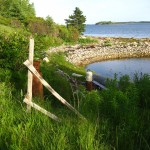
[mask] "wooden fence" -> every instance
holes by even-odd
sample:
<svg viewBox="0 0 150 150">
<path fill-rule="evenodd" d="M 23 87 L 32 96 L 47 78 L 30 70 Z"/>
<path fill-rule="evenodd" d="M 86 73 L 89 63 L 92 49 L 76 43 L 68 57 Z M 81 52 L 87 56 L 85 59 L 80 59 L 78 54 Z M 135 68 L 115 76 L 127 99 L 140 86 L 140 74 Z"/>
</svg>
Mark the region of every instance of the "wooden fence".
<svg viewBox="0 0 150 150">
<path fill-rule="evenodd" d="M 37 77 L 42 84 L 54 95 L 57 99 L 65 105 L 71 110 L 77 114 L 80 118 L 85 119 L 75 108 L 71 105 L 62 97 L 47 83 L 37 71 L 34 67 L 33 65 L 34 49 L 34 39 L 32 38 L 30 38 L 29 55 L 29 59 L 27 60 L 23 63 L 28 69 L 28 83 L 27 94 L 24 100 L 24 101 L 27 105 L 27 111 L 29 112 L 31 111 L 31 107 L 32 107 L 48 116 L 56 121 L 60 121 L 60 119 L 58 117 L 44 109 L 36 104 L 32 102 L 32 86 L 33 74 Z"/>
</svg>

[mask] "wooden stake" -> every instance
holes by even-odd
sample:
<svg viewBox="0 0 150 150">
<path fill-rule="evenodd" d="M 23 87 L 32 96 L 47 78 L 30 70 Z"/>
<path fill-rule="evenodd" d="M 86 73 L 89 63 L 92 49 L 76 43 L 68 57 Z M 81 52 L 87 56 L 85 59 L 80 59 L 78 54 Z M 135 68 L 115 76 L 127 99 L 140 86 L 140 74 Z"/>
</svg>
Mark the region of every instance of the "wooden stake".
<svg viewBox="0 0 150 150">
<path fill-rule="evenodd" d="M 28 70 L 28 85 L 27 89 L 28 101 L 31 102 L 32 102 L 32 83 L 33 77 L 32 73 Z M 29 60 L 31 64 L 33 64 L 34 50 L 34 39 L 32 38 L 30 38 L 29 49 Z M 27 112 L 30 112 L 31 110 L 31 106 L 29 105 L 27 105 Z"/>
</svg>

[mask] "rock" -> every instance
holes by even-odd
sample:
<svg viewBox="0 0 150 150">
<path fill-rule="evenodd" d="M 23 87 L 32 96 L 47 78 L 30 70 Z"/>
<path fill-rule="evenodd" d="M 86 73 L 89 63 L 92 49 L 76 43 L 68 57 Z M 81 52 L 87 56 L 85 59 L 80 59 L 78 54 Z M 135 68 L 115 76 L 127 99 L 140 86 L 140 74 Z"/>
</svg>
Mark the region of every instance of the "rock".
<svg viewBox="0 0 150 150">
<path fill-rule="evenodd" d="M 123 39 L 123 42 L 121 38 L 96 38 L 100 41 L 99 42 L 98 44 L 87 45 L 85 46 L 81 45 L 69 46 L 62 46 L 55 48 L 50 49 L 49 51 L 50 53 L 54 52 L 65 51 L 67 52 L 66 60 L 72 63 L 77 64 L 84 64 L 92 62 L 96 60 L 102 60 L 115 58 L 134 57 L 145 57 L 143 56 L 149 57 L 150 55 L 150 39 L 138 39 L 137 42 L 135 38 L 133 43 L 130 39 Z M 104 43 L 107 40 L 109 40 L 112 45 L 111 47 L 103 47 Z"/>
</svg>

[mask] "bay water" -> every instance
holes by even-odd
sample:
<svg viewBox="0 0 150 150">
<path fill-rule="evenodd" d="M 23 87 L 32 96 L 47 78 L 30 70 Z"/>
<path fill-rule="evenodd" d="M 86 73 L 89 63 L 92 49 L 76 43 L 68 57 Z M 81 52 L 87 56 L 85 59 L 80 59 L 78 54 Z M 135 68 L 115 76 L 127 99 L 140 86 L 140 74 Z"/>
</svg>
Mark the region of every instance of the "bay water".
<svg viewBox="0 0 150 150">
<path fill-rule="evenodd" d="M 113 78 L 115 73 L 117 74 L 118 78 L 123 75 L 129 75 L 131 79 L 133 78 L 134 74 L 140 74 L 138 75 L 145 74 L 150 74 L 150 58 L 131 58 L 129 59 L 113 60 L 107 61 L 97 62 L 90 64 L 85 67 L 85 69 L 89 69 L 92 70 L 98 74 L 102 76 Z M 150 38 L 150 23 L 128 23 L 126 24 L 119 24 L 99 25 L 86 25 L 86 30 L 83 35 L 90 36 L 109 37 L 116 37 L 135 38 Z"/>
<path fill-rule="evenodd" d="M 150 58 L 132 58 L 128 59 L 125 59 L 113 60 L 98 62 L 93 63 L 86 66 L 85 69 L 88 70 L 88 69 L 91 70 L 95 72 L 101 76 L 110 78 L 114 78 L 114 74 L 118 74 L 117 75 L 118 80 L 120 77 L 124 75 L 128 75 L 131 79 L 131 80 L 133 79 L 135 74 L 137 74 L 139 77 L 144 74 L 150 74 Z"/>
<path fill-rule="evenodd" d="M 150 38 L 150 23 L 126 23 L 124 24 L 114 24 L 98 25 L 86 25 L 85 32 L 83 34 L 88 36 L 92 36 L 109 37 L 122 37 L 133 38 L 131 37 L 138 38 Z"/>
</svg>

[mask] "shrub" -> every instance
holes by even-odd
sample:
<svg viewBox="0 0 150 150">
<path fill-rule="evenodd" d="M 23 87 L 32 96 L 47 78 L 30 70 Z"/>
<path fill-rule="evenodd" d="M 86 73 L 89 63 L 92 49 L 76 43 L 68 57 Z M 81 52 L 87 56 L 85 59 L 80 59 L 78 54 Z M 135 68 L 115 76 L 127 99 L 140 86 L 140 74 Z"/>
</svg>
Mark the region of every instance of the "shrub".
<svg viewBox="0 0 150 150">
<path fill-rule="evenodd" d="M 68 42 L 69 36 L 69 32 L 67 28 L 65 26 L 61 25 L 59 28 L 59 37 L 65 41 Z"/>
<path fill-rule="evenodd" d="M 21 33 L 13 33 L 10 35 L 9 36 L 0 34 L 0 67 L 3 68 L 9 69 L 13 71 L 18 71 L 23 68 L 22 67 L 23 65 L 22 66 L 23 61 L 27 58 L 28 54 L 28 40 L 27 36 L 25 36 Z"/>
<path fill-rule="evenodd" d="M 11 26 L 16 28 L 20 28 L 24 26 L 23 25 L 20 20 L 14 18 L 14 19 L 11 20 Z"/>
<path fill-rule="evenodd" d="M 74 42 L 72 43 L 77 42 L 78 38 L 79 38 L 79 34 L 76 28 L 72 27 L 67 28 L 64 26 L 60 26 L 59 29 L 59 37 L 61 38 L 66 42 Z"/>
<path fill-rule="evenodd" d="M 27 27 L 31 33 L 36 34 L 43 35 L 47 35 L 49 32 L 49 27 L 46 22 L 43 18 L 37 17 L 39 18 L 32 18 L 28 20 L 27 19 L 25 25 L 26 23 Z"/>
<path fill-rule="evenodd" d="M 150 76 L 145 74 L 146 75 L 141 75 L 143 76 L 139 77 L 136 75 L 135 74 L 135 79 L 134 77 L 136 87 L 138 90 L 140 99 L 139 100 L 139 106 L 144 109 L 150 109 L 150 91 L 149 93 L 150 85 Z"/>
<path fill-rule="evenodd" d="M 70 38 L 69 36 L 70 39 L 69 42 L 77 42 L 77 41 L 79 38 L 79 33 L 77 29 L 73 27 L 69 27 L 68 29 L 70 34 Z"/>
<path fill-rule="evenodd" d="M 3 71 L 1 75 L 0 74 L 1 81 L 7 81 L 7 83 L 12 82 L 10 83 L 16 87 L 14 88 L 21 90 L 25 90 L 26 80 L 26 72 L 25 67 L 23 64 L 23 63 L 28 57 L 28 41 L 29 43 L 28 37 L 27 35 L 23 35 L 22 32 L 14 33 L 7 35 L 0 34 L 0 67 L 2 70 Z M 7 76 L 4 76 L 5 75 Z"/>
<path fill-rule="evenodd" d="M 36 60 L 36 58 L 41 59 L 42 59 L 46 56 L 44 56 L 46 49 L 47 51 L 49 47 L 58 46 L 62 44 L 63 43 L 62 39 L 61 39 L 58 37 L 54 37 L 43 35 L 36 35 L 38 34 L 34 35 L 35 44 L 34 49 L 34 55 Z"/>
<path fill-rule="evenodd" d="M 10 25 L 11 21 L 11 19 L 6 18 L 0 15 L 0 24 L 6 25 Z"/>
</svg>

